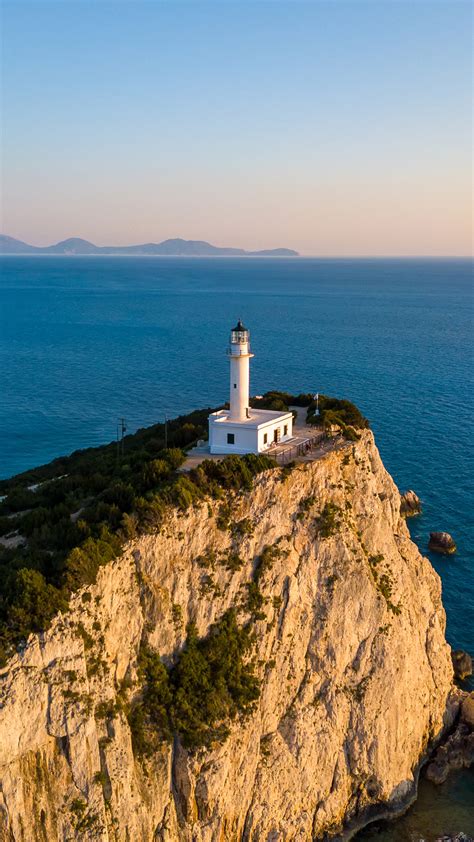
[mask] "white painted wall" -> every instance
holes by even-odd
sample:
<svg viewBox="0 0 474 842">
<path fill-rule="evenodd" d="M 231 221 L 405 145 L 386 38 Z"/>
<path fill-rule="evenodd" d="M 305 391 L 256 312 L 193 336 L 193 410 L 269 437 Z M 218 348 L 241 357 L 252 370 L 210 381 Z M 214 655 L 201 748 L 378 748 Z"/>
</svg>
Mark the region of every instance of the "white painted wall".
<svg viewBox="0 0 474 842">
<path fill-rule="evenodd" d="M 285 418 L 272 423 L 258 430 L 258 442 L 259 452 L 267 450 L 274 441 L 274 431 L 279 428 L 280 432 L 280 437 L 279 441 L 282 443 L 292 438 L 292 430 L 293 418 L 291 414 L 290 418 Z M 287 428 L 287 432 L 285 435 L 284 431 L 285 425 Z M 267 437 L 267 442 L 265 442 L 265 434 Z"/>
<path fill-rule="evenodd" d="M 209 431 L 210 449 L 210 453 L 221 454 L 236 454 L 241 455 L 247 453 L 258 453 L 258 432 L 257 428 L 245 427 L 245 425 L 232 424 L 231 422 L 221 422 L 213 423 L 210 421 Z M 227 434 L 234 434 L 235 438 L 235 444 L 228 444 L 227 439 Z"/>
<path fill-rule="evenodd" d="M 230 353 L 230 418 L 234 421 L 243 421 L 246 417 L 247 409 L 249 406 L 249 366 L 250 354 L 248 354 L 248 348 L 247 343 L 231 346 L 231 348 L 243 349 L 241 354 L 234 353 Z"/>
<path fill-rule="evenodd" d="M 280 443 L 287 441 L 292 438 L 292 423 L 293 419 L 291 414 L 268 422 L 258 427 L 250 427 L 244 424 L 234 423 L 227 421 L 214 421 L 211 416 L 209 423 L 209 436 L 210 452 L 216 454 L 228 454 L 232 453 L 240 455 L 247 453 L 256 453 L 263 452 L 269 448 L 273 442 L 275 429 L 280 429 Z M 233 434 L 235 438 L 234 444 L 229 444 L 227 440 L 227 433 Z M 288 429 L 285 436 L 284 429 L 286 425 Z M 264 442 L 265 433 L 267 437 L 267 443 Z"/>
</svg>

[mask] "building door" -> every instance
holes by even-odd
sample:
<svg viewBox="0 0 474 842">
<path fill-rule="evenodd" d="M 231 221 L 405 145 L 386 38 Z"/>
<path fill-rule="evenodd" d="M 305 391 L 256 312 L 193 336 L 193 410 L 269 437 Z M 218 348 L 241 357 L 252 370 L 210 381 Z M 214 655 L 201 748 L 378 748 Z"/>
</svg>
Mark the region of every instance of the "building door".
<svg viewBox="0 0 474 842">
<path fill-rule="evenodd" d="M 279 442 L 280 438 L 280 428 L 276 428 L 274 431 L 274 442 L 277 443 Z"/>
</svg>

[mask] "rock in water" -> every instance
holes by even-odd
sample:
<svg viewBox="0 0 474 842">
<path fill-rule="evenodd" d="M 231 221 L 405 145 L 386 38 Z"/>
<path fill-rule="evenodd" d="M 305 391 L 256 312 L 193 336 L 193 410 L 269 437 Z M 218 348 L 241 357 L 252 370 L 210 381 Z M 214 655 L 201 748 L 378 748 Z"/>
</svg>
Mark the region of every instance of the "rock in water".
<svg viewBox="0 0 474 842">
<path fill-rule="evenodd" d="M 456 650 L 451 653 L 455 677 L 461 680 L 471 676 L 473 672 L 473 664 L 471 656 L 463 650 Z"/>
<path fill-rule="evenodd" d="M 457 548 L 454 540 L 450 534 L 446 532 L 430 532 L 430 537 L 428 547 L 431 551 L 443 554 L 454 554 Z"/>
<path fill-rule="evenodd" d="M 408 517 L 416 516 L 422 512 L 421 500 L 413 490 L 407 490 L 401 497 L 400 511 L 403 516 Z"/>
<path fill-rule="evenodd" d="M 474 691 L 464 698 L 461 707 L 461 721 L 468 725 L 472 729 L 474 729 Z"/>
</svg>

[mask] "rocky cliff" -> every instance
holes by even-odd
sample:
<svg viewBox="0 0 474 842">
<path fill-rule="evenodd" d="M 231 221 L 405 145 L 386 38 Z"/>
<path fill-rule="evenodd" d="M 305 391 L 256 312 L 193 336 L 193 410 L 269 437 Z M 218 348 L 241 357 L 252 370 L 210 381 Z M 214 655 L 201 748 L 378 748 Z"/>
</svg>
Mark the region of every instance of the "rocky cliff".
<svg viewBox="0 0 474 842">
<path fill-rule="evenodd" d="M 30 638 L 26 647 L 0 673 L 0 838 L 12 842 L 52 842 L 59 840 L 222 842 L 226 840 L 306 840 L 331 838 L 377 811 L 396 809 L 413 795 L 420 760 L 454 714 L 449 698 L 452 670 L 438 576 L 412 543 L 400 509 L 399 492 L 383 467 L 371 433 L 366 430 L 359 441 L 288 471 L 272 470 L 257 476 L 252 491 L 232 497 L 230 528 L 222 529 L 220 501 L 206 501 L 184 512 L 171 511 L 161 532 L 135 538 L 120 558 L 100 570 L 96 584 L 73 596 L 70 613 L 56 618 L 48 632 Z M 244 591 L 263 548 L 277 545 L 279 550 L 258 581 L 265 600 L 255 624 L 257 671 L 261 680 L 261 695 L 251 717 L 233 722 L 226 742 L 193 752 L 185 751 L 177 737 L 146 759 L 135 757 L 126 713 L 129 702 L 140 692 L 136 656 L 145 641 L 169 664 L 184 644 L 187 622 L 194 621 L 201 636 L 230 606 L 241 607 L 239 619 L 247 620 Z M 237 548 L 244 565 L 234 570 L 218 560 Z M 245 522 L 240 534 L 231 526 Z M 217 559 L 205 567 L 202 559 Z"/>
</svg>

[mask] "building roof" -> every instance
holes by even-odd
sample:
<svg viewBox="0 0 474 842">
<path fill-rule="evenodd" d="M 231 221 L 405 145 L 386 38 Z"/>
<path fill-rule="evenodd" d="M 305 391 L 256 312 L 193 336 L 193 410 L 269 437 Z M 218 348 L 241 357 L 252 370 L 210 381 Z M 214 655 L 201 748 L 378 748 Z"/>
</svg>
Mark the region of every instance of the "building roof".
<svg viewBox="0 0 474 842">
<path fill-rule="evenodd" d="M 243 324 L 241 319 L 239 318 L 238 322 L 236 326 L 237 327 L 232 328 L 232 331 L 240 331 L 238 332 L 247 331 L 248 333 L 248 330 Z"/>
<path fill-rule="evenodd" d="M 234 421 L 229 419 L 230 410 L 227 409 L 218 411 L 210 414 L 209 421 L 213 424 L 219 424 L 223 423 L 230 426 L 253 428 L 257 428 L 288 419 L 292 416 L 292 411 L 286 411 L 259 410 L 252 408 L 250 410 L 250 417 L 240 421 Z"/>
</svg>

